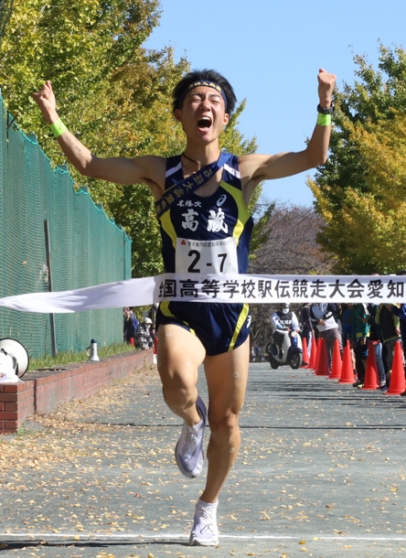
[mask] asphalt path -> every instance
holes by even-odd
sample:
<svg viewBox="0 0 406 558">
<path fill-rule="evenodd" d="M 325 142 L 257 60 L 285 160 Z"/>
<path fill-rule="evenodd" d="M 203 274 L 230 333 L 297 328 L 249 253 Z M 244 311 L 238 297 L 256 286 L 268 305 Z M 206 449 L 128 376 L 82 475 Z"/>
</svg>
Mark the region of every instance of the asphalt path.
<svg viewBox="0 0 406 558">
<path fill-rule="evenodd" d="M 406 554 L 406 398 L 386 395 L 379 391 L 365 391 L 318 376 L 306 368 L 294 371 L 287 367 L 272 371 L 267 363 L 253 363 L 251 367 L 246 401 L 241 414 L 242 448 L 237 462 L 222 493 L 218 512 L 220 543 L 217 548 L 188 547 L 188 540 L 195 503 L 203 488 L 206 464 L 201 478 L 190 480 L 182 477 L 172 455 L 182 425 L 163 404 L 160 386 L 153 369 L 140 385 L 135 376 L 86 400 L 66 405 L 53 416 L 28 420 L 20 436 L 2 438 L 0 452 L 9 446 L 32 452 L 32 465 L 14 455 L 13 467 L 0 470 L 0 557 L 105 558 L 137 558 L 238 556 L 384 557 Z M 35 465 L 35 458 L 48 453 L 53 458 Z M 203 371 L 199 383 L 202 396 L 206 397 Z"/>
</svg>

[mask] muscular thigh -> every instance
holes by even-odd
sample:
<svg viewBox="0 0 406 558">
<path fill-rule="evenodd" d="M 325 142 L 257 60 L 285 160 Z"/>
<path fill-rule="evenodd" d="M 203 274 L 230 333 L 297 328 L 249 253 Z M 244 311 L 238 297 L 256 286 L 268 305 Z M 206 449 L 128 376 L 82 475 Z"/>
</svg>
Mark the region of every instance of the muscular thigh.
<svg viewBox="0 0 406 558">
<path fill-rule="evenodd" d="M 158 331 L 158 370 L 163 384 L 174 381 L 185 386 L 195 384 L 197 380 L 197 369 L 202 363 L 205 357 L 205 350 L 202 344 L 196 336 L 184 328 L 174 324 L 160 324 Z"/>
<path fill-rule="evenodd" d="M 228 414 L 238 414 L 244 401 L 248 377 L 249 361 L 249 338 L 244 343 L 234 350 L 214 356 L 207 356 L 204 363 L 209 395 L 209 414 L 211 419 L 219 420 Z"/>
</svg>

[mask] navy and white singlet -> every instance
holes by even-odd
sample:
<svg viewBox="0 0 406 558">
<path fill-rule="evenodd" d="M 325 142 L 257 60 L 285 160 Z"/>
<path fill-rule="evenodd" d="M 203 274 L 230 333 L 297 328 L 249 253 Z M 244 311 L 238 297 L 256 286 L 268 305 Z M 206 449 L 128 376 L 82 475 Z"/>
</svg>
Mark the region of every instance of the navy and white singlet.
<svg viewBox="0 0 406 558">
<path fill-rule="evenodd" d="M 165 272 L 176 273 L 246 273 L 248 268 L 249 245 L 254 221 L 243 200 L 240 175 L 237 156 L 228 154 L 219 186 L 213 194 L 207 197 L 198 196 L 194 192 L 190 192 L 179 199 L 160 217 L 160 225 Z M 248 304 L 185 302 L 164 301 L 159 307 L 156 319 L 157 328 L 162 324 L 177 324 L 187 329 L 196 335 L 205 347 L 207 355 L 212 356 L 232 350 L 242 344 L 248 336 L 250 320 Z M 167 159 L 165 190 L 184 179 L 180 155 Z"/>
</svg>

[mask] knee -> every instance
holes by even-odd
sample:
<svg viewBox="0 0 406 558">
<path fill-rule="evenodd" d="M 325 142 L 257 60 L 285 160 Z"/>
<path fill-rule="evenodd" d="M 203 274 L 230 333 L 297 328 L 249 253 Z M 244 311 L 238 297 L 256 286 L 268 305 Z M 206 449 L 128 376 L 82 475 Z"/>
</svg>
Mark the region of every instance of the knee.
<svg viewBox="0 0 406 558">
<path fill-rule="evenodd" d="M 215 440 L 222 441 L 227 441 L 232 439 L 235 434 L 239 432 L 239 417 L 238 412 L 234 412 L 230 410 L 222 416 L 213 416 L 209 411 L 209 421 L 211 434 Z"/>
<path fill-rule="evenodd" d="M 196 385 L 195 376 L 192 374 L 182 373 L 182 371 L 174 368 L 169 370 L 166 366 L 164 370 L 161 366 L 159 372 L 161 377 L 163 397 L 165 401 L 170 407 L 174 405 L 188 406 L 193 404 L 196 398 Z"/>
<path fill-rule="evenodd" d="M 162 387 L 162 391 L 164 399 L 166 403 L 182 403 L 190 401 L 193 402 L 195 398 L 194 396 L 196 389 L 196 385 L 185 382 L 180 379 L 174 379 L 171 381 L 167 381 L 163 383 Z"/>
</svg>

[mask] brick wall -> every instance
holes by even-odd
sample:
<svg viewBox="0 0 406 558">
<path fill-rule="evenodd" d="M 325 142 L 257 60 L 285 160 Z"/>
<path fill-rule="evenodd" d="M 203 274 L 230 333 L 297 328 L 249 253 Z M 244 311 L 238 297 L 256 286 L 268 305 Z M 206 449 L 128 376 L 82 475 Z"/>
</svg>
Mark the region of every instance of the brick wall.
<svg viewBox="0 0 406 558">
<path fill-rule="evenodd" d="M 0 434 L 16 432 L 27 417 L 36 414 L 47 414 L 58 406 L 75 398 L 80 399 L 88 397 L 115 380 L 123 378 L 136 369 L 140 369 L 153 363 L 153 353 L 151 349 L 137 353 L 128 353 L 104 359 L 99 362 L 90 362 L 48 371 L 40 371 L 26 374 L 21 383 L 13 384 L 0 384 Z"/>
</svg>

